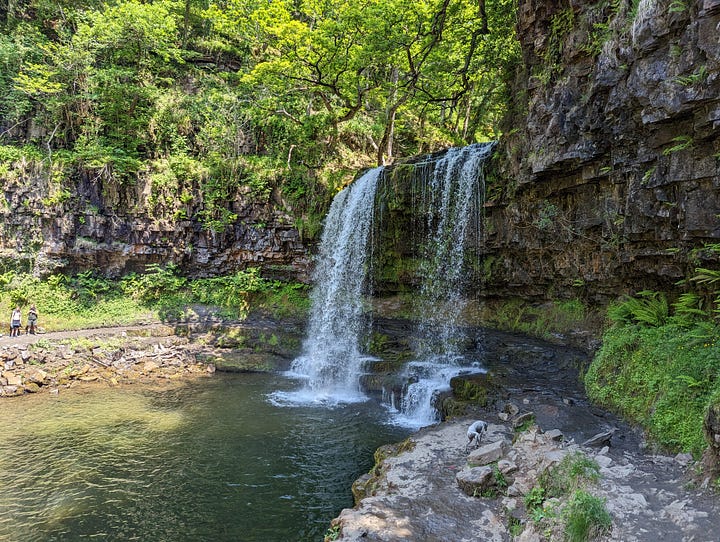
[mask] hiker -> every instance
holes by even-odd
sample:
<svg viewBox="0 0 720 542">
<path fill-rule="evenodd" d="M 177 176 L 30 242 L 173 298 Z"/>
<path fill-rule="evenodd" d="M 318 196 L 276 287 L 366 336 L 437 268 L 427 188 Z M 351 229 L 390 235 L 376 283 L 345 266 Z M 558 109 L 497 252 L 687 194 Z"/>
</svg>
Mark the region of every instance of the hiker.
<svg viewBox="0 0 720 542">
<path fill-rule="evenodd" d="M 32 334 L 36 334 L 36 324 L 38 317 L 37 308 L 36 310 L 35 304 L 32 304 L 29 310 L 27 320 L 28 325 L 27 328 L 27 333 Z"/>
<path fill-rule="evenodd" d="M 21 313 L 20 308 L 21 307 L 17 306 L 12 312 L 10 323 L 10 336 L 13 337 L 20 336 L 21 318 Z"/>
</svg>

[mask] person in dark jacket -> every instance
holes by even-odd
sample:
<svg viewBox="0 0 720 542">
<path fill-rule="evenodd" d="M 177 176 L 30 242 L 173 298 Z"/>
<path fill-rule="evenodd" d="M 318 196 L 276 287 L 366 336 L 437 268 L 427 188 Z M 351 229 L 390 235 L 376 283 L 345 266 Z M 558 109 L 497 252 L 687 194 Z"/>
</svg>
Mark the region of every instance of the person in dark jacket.
<svg viewBox="0 0 720 542">
<path fill-rule="evenodd" d="M 34 303 L 32 304 L 29 310 L 27 320 L 28 324 L 28 328 L 27 333 L 32 334 L 36 334 L 36 328 L 38 317 L 38 313 Z"/>
</svg>

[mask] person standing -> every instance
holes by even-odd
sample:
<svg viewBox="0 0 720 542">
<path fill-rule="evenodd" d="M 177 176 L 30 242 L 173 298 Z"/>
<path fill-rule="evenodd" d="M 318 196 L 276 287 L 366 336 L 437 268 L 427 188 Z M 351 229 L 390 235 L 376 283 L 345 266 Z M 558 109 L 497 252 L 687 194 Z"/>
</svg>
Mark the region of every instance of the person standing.
<svg viewBox="0 0 720 542">
<path fill-rule="evenodd" d="M 29 310 L 27 319 L 28 323 L 28 334 L 36 334 L 36 325 L 38 317 L 38 313 L 35 304 L 32 304 Z"/>
<path fill-rule="evenodd" d="M 12 312 L 10 324 L 11 331 L 10 336 L 13 337 L 20 336 L 21 318 L 21 313 L 20 308 L 18 305 Z"/>
</svg>

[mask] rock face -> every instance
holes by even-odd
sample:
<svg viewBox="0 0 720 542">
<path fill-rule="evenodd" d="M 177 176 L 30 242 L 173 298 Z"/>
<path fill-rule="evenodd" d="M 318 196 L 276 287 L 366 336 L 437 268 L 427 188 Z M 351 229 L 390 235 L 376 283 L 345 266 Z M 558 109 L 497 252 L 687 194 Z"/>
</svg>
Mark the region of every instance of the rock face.
<svg viewBox="0 0 720 542">
<path fill-rule="evenodd" d="M 513 94 L 515 112 L 496 165 L 504 172 L 490 188 L 485 220 L 486 252 L 485 278 L 479 287 L 487 293 L 502 294 L 518 288 L 528 294 L 542 297 L 548 289 L 605 298 L 627 290 L 664 288 L 719 259 L 703 246 L 719 242 L 720 233 L 720 2 L 716 0 L 671 4 L 670 0 L 641 0 L 635 14 L 619 3 L 611 7 L 606 2 L 521 0 L 517 27 L 522 45 L 524 65 Z"/>
<path fill-rule="evenodd" d="M 187 274 L 200 277 L 231 273 L 249 266 L 261 267 L 265 276 L 308 281 L 309 253 L 290 217 L 269 199 L 261 201 L 243 189 L 225 204 L 236 217 L 227 228 L 207 229 L 205 202 L 197 198 L 173 196 L 152 185 L 152 179 L 140 179 L 136 184 L 109 182 L 102 174 L 92 177 L 89 172 L 79 172 L 74 189 L 69 192 L 47 181 L 49 175 L 25 164 L 15 164 L 13 174 L 3 181 L 6 205 L 0 208 L 0 261 L 4 266 L 43 275 L 53 272 L 73 273 L 98 268 L 109 276 L 120 276 L 132 271 L 142 272 L 149 263 L 175 263 Z"/>
<path fill-rule="evenodd" d="M 671 290 L 678 280 L 694 275 L 696 267 L 717 266 L 720 230 L 720 1 L 708 0 L 671 6 L 670 0 L 640 0 L 636 15 L 623 2 L 522 0 L 519 7 L 518 26 L 524 61 L 516 80 L 510 117 L 494 159 L 486 167 L 485 205 L 482 215 L 482 237 L 472 244 L 478 252 L 477 265 L 467 270 L 469 286 L 484 296 L 520 297 L 541 300 L 551 295 L 603 301 L 644 289 Z M 380 189 L 382 207 L 378 213 L 384 229 L 377 234 L 383 249 L 376 255 L 379 291 L 399 290 L 418 284 L 417 233 L 424 224 L 413 209 L 421 192 L 408 165 L 398 165 L 387 174 Z"/>
</svg>

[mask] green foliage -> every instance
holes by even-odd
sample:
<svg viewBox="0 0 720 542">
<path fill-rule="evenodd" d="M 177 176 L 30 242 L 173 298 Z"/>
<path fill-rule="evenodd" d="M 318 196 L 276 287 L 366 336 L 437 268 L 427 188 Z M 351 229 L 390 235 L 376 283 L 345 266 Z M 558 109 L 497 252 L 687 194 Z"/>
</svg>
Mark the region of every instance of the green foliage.
<svg viewBox="0 0 720 542">
<path fill-rule="evenodd" d="M 579 490 L 574 493 L 569 501 L 564 513 L 565 527 L 564 534 L 566 542 L 584 542 L 595 539 L 609 531 L 612 525 L 612 519 L 604 504 L 604 500 L 592 495 L 585 491 Z"/>
<path fill-rule="evenodd" d="M 563 300 L 557 300 L 540 305 L 533 305 L 522 299 L 516 299 L 505 302 L 499 306 L 493 306 L 487 317 L 488 324 L 503 330 L 517 331 L 534 336 L 547 339 L 558 333 L 562 334 L 585 325 L 587 318 L 587 310 L 584 304 L 579 299 Z"/>
<path fill-rule="evenodd" d="M 615 323 L 636 323 L 651 326 L 661 326 L 667 321 L 669 314 L 669 307 L 665 295 L 660 292 L 646 291 L 642 291 L 637 294 L 638 297 L 632 297 L 613 304 L 608 308 L 608 316 L 611 321 Z"/>
<path fill-rule="evenodd" d="M 303 317 L 309 308 L 309 299 L 306 285 L 265 280 L 259 276 L 259 269 L 253 268 L 228 276 L 191 280 L 178 274 L 177 266 L 149 265 L 146 274 L 130 274 L 115 282 L 89 271 L 73 276 L 53 275 L 42 281 L 33 276 L 10 271 L 0 275 L 0 310 L 7 312 L 16 305 L 27 307 L 32 303 L 36 303 L 40 316 L 40 325 L 43 330 L 70 329 L 126 324 L 160 317 L 173 319 L 179 317 L 192 305 L 205 305 L 215 308 L 222 316 L 233 319 L 244 319 L 251 308 L 264 311 L 278 318 Z M 277 344 L 277 338 L 268 337 L 269 345 Z"/>
<path fill-rule="evenodd" d="M 696 71 L 691 74 L 687 76 L 678 76 L 674 78 L 674 81 L 683 86 L 691 86 L 703 83 L 707 79 L 708 73 L 707 67 L 704 65 L 699 67 Z"/>
<path fill-rule="evenodd" d="M 690 8 L 687 0 L 672 0 L 668 9 L 668 13 L 681 13 L 686 11 Z"/>
<path fill-rule="evenodd" d="M 535 227 L 541 230 L 548 230 L 553 226 L 560 212 L 557 206 L 544 200 L 538 212 L 538 218 L 532 223 Z"/>
<path fill-rule="evenodd" d="M 578 489 L 599 481 L 599 464 L 580 452 L 575 452 L 564 457 L 560 463 L 545 470 L 539 478 L 539 483 L 543 490 L 544 499 L 567 495 Z"/>
<path fill-rule="evenodd" d="M 568 7 L 558 11 L 552 16 L 550 23 L 550 32 L 546 42 L 547 44 L 542 55 L 543 65 L 544 63 L 543 71 L 540 75 L 541 80 L 546 83 L 558 76 L 562 70 L 563 53 L 565 48 L 565 42 L 568 36 L 575 26 L 575 14 L 572 7 Z"/>
<path fill-rule="evenodd" d="M 561 462 L 546 469 L 538 479 L 538 483 L 525 495 L 524 502 L 528 515 L 536 522 L 542 522 L 556 515 L 548 506 L 549 499 L 568 500 L 562 507 L 562 512 L 559 517 L 564 525 L 565 540 L 575 542 L 584 542 L 607 531 L 611 527 L 612 520 L 604 505 L 603 500 L 590 494 L 586 489 L 600 480 L 599 465 L 580 451 L 564 456 Z"/>
<path fill-rule="evenodd" d="M 663 150 L 663 155 L 668 156 L 676 152 L 686 150 L 694 145 L 694 139 L 690 136 L 685 135 L 681 135 L 674 138 L 671 140 L 675 143 L 667 148 Z"/>
<path fill-rule="evenodd" d="M 536 509 L 541 508 L 546 498 L 546 492 L 544 488 L 540 485 L 536 485 L 526 494 L 524 498 L 524 502 L 525 506 L 528 511 L 532 511 Z"/>
<path fill-rule="evenodd" d="M 720 386 L 717 375 L 720 370 L 720 347 L 717 343 L 718 329 L 716 324 L 706 321 L 687 326 L 685 321 L 682 326 L 672 321 L 661 326 L 617 325 L 607 330 L 603 337 L 603 345 L 585 375 L 585 384 L 591 400 L 618 412 L 630 420 L 643 425 L 656 442 L 673 450 L 680 450 L 699 455 L 706 446 L 702 430 L 702 422 L 710 397 Z"/>
<path fill-rule="evenodd" d="M 183 0 L 60 1 L 12 2 L 0 27 L 0 117 L 15 123 L 33 121 L 46 129 L 38 143 L 53 153 L 61 149 L 71 152 L 81 166 L 99 171 L 109 181 L 129 181 L 149 170 L 153 161 L 185 155 L 202 164 L 209 176 L 227 184 L 232 179 L 244 179 L 257 199 L 266 200 L 270 190 L 287 179 L 303 177 L 318 196 L 349 180 L 349 171 L 381 159 L 424 152 L 444 146 L 495 137 L 521 50 L 514 34 L 516 6 L 512 0 L 418 2 L 373 0 L 363 5 L 337 0 L 323 3 L 267 2 L 237 0 L 198 2 Z M 220 210 L 219 198 L 211 197 L 206 223 L 218 229 L 234 217 Z M 313 210 L 298 196 L 298 217 Z"/>
</svg>

